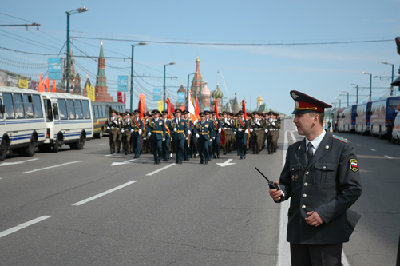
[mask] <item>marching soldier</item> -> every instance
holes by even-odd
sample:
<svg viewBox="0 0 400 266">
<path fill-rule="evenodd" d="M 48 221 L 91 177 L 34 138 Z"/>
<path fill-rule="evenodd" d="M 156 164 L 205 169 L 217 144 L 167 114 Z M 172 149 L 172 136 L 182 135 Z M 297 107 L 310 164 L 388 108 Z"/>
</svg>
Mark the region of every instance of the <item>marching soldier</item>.
<svg viewBox="0 0 400 266">
<path fill-rule="evenodd" d="M 162 141 L 164 140 L 165 128 L 164 121 L 160 118 L 160 114 L 159 110 L 153 110 L 153 112 L 154 118 L 150 120 L 149 128 L 148 137 L 151 138 L 153 152 L 154 164 L 160 164 L 160 160 L 162 156 Z"/>
<path fill-rule="evenodd" d="M 228 114 L 227 112 L 223 112 L 223 118 L 221 122 L 222 131 L 221 129 L 221 135 L 224 135 L 225 140 L 224 142 L 223 151 L 224 149 L 224 154 L 231 153 L 233 135 L 232 126 L 232 122 L 230 118 L 229 119 Z"/>
<path fill-rule="evenodd" d="M 175 112 L 175 116 L 176 116 L 171 122 L 171 129 L 173 130 L 174 134 L 174 138 L 176 157 L 176 162 L 177 164 L 181 164 L 184 159 L 184 144 L 188 137 L 188 130 L 187 121 L 182 118 L 181 117 L 181 110 L 176 108 Z"/>
<path fill-rule="evenodd" d="M 209 123 L 210 129 L 210 139 L 208 143 L 208 154 L 209 152 L 208 160 L 211 161 L 212 159 L 213 149 L 212 145 L 214 140 L 215 140 L 215 131 L 214 124 L 212 122 L 211 115 L 209 111 L 204 111 L 206 117 L 206 121 Z"/>
<path fill-rule="evenodd" d="M 214 132 L 214 136 L 212 148 L 213 156 L 213 158 L 220 158 L 220 147 L 221 137 L 222 123 L 218 118 L 217 120 L 217 115 L 214 111 L 212 114 L 213 118 L 212 120 Z"/>
<path fill-rule="evenodd" d="M 144 131 L 144 125 L 141 119 L 140 118 L 140 111 L 136 109 L 135 111 L 134 109 L 134 117 L 132 121 L 132 127 L 131 131 L 132 145 L 134 156 L 134 158 L 139 158 L 141 154 L 142 146 L 142 131 Z"/>
<path fill-rule="evenodd" d="M 287 240 L 290 244 L 292 265 L 342 265 L 342 242 L 347 242 L 360 216 L 348 209 L 360 196 L 362 191 L 357 157 L 354 152 L 354 146 L 345 139 L 337 137 L 323 130 L 323 121 L 324 109 L 332 106 L 298 91 L 291 91 L 290 95 L 296 102 L 294 113 L 295 117 L 293 121 L 297 128 L 299 134 L 304 136 L 303 140 L 295 143 L 288 147 L 286 161 L 279 179 L 279 189 L 269 189 L 270 197 L 277 203 L 291 198 L 288 215 L 287 234 Z"/>
<path fill-rule="evenodd" d="M 115 151 L 117 144 L 118 131 L 119 129 L 118 118 L 115 110 L 112 110 L 112 114 L 107 123 L 108 124 L 109 134 L 109 140 L 110 152 L 111 154 L 115 153 Z"/>
<path fill-rule="evenodd" d="M 246 152 L 248 132 L 248 123 L 249 122 L 244 119 L 244 112 L 240 109 L 239 114 L 240 118 L 236 120 L 236 124 L 235 129 L 236 133 L 237 145 L 238 156 L 239 154 L 241 160 L 246 158 Z"/>
<path fill-rule="evenodd" d="M 206 120 L 206 116 L 204 113 L 200 113 L 201 121 L 197 122 L 196 127 L 196 138 L 198 138 L 198 149 L 200 157 L 200 163 L 202 164 L 206 164 L 207 166 L 209 159 L 209 154 L 208 150 L 209 144 L 212 140 L 210 135 L 211 131 L 211 123 L 207 121 Z"/>
<path fill-rule="evenodd" d="M 121 149 L 122 140 L 122 136 L 121 132 L 123 119 L 121 114 L 119 111 L 117 114 L 118 127 L 117 134 L 117 141 L 116 143 L 117 153 L 120 153 Z"/>
<path fill-rule="evenodd" d="M 263 147 L 264 131 L 262 121 L 260 120 L 259 113 L 255 112 L 253 114 L 254 116 L 250 123 L 250 129 L 251 133 L 252 145 L 253 153 L 257 154 L 261 151 Z"/>
<path fill-rule="evenodd" d="M 271 152 L 274 153 L 276 152 L 276 149 L 278 145 L 279 133 L 280 126 L 280 122 L 278 122 L 276 118 L 277 116 L 277 114 L 272 112 L 271 115 L 270 124 L 271 138 Z"/>
<path fill-rule="evenodd" d="M 171 121 L 172 120 L 168 119 L 168 112 L 164 110 L 163 112 L 162 110 L 163 119 L 165 127 L 166 132 L 165 137 L 162 143 L 162 156 L 164 161 L 168 161 L 170 156 L 170 151 L 171 133 L 170 129 L 171 125 Z"/>
<path fill-rule="evenodd" d="M 153 118 L 153 114 L 151 117 L 150 114 L 147 112 L 146 111 L 144 125 L 145 125 L 145 129 L 143 137 L 144 152 L 147 153 L 152 152 L 151 141 L 150 137 L 148 137 L 148 133 L 152 132 L 151 131 L 150 126 L 151 119 Z"/>
<path fill-rule="evenodd" d="M 184 147 L 184 161 L 189 161 L 190 146 L 190 142 L 192 134 L 193 124 L 191 120 L 188 116 L 188 111 L 186 110 L 184 111 L 183 112 L 183 119 L 187 122 L 188 132 L 187 138 L 185 138 Z"/>
<path fill-rule="evenodd" d="M 122 143 L 125 155 L 127 155 L 130 151 L 131 133 L 132 125 L 132 121 L 129 114 L 127 112 L 123 118 L 121 129 Z"/>
</svg>

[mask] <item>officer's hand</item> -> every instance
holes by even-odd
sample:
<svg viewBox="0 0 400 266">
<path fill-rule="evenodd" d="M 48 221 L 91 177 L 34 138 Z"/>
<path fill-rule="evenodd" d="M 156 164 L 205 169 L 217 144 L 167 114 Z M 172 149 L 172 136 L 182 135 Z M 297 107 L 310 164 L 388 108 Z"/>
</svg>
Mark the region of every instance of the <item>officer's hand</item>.
<svg viewBox="0 0 400 266">
<path fill-rule="evenodd" d="M 165 138 L 163 138 L 162 141 L 165 141 Z"/>
<path fill-rule="evenodd" d="M 148 137 L 152 136 L 151 135 L 151 133 L 148 133 Z"/>
<path fill-rule="evenodd" d="M 305 220 L 308 225 L 317 227 L 322 224 L 323 224 L 323 220 L 322 219 L 317 212 L 313 211 L 306 213 L 308 217 L 306 218 L 305 219 Z"/>
<path fill-rule="evenodd" d="M 212 137 L 212 140 L 215 140 L 215 137 Z"/>
<path fill-rule="evenodd" d="M 129 131 L 132 133 L 135 131 L 132 129 Z"/>
<path fill-rule="evenodd" d="M 196 134 L 196 138 L 199 138 L 200 136 L 197 132 Z"/>
<path fill-rule="evenodd" d="M 142 134 L 142 130 L 140 128 L 138 131 L 139 136 L 140 135 Z"/>
<path fill-rule="evenodd" d="M 176 128 L 174 128 L 174 132 L 176 132 Z"/>
<path fill-rule="evenodd" d="M 184 138 L 187 140 L 188 140 L 188 137 Z"/>
<path fill-rule="evenodd" d="M 212 139 L 210 139 L 209 142 L 212 142 Z"/>
<path fill-rule="evenodd" d="M 279 186 L 279 182 L 277 181 L 275 181 L 275 184 L 279 187 L 278 191 L 277 189 L 271 189 L 270 188 L 269 193 L 271 197 L 274 201 L 279 201 L 283 195 L 283 193 Z"/>
</svg>

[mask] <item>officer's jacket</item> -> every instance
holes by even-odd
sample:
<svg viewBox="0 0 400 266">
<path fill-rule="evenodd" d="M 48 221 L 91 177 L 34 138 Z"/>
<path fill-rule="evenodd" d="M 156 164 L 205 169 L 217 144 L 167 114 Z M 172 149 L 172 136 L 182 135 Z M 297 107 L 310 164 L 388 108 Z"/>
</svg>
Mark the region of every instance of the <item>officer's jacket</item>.
<svg viewBox="0 0 400 266">
<path fill-rule="evenodd" d="M 180 139 L 182 138 L 186 138 L 188 135 L 188 124 L 186 119 L 180 118 L 179 123 L 176 121 L 179 119 L 175 118 L 171 120 L 171 122 L 170 127 L 173 132 L 174 130 L 174 138 Z"/>
<path fill-rule="evenodd" d="M 235 121 L 235 130 L 236 134 L 240 134 L 244 133 L 245 130 L 248 129 L 248 121 L 244 120 L 242 122 L 242 119 L 240 118 Z"/>
<path fill-rule="evenodd" d="M 118 130 L 121 126 L 121 119 L 116 116 L 111 116 L 108 120 L 108 125 L 111 129 L 116 128 L 118 128 Z"/>
<path fill-rule="evenodd" d="M 221 126 L 225 129 L 231 129 L 232 127 L 232 125 L 230 119 L 227 118 L 226 121 L 224 117 L 221 121 Z"/>
<path fill-rule="evenodd" d="M 211 137 L 211 130 L 212 124 L 210 121 L 206 121 L 206 120 L 204 121 L 198 121 L 196 125 L 196 131 L 200 136 L 200 138 L 202 138 L 208 141 Z"/>
<path fill-rule="evenodd" d="M 149 129 L 151 133 L 151 136 L 153 140 L 162 140 L 165 132 L 165 127 L 164 122 L 162 119 L 158 119 L 157 122 L 154 118 L 150 121 L 149 125 Z"/>
<path fill-rule="evenodd" d="M 122 122 L 121 126 L 123 129 L 130 130 L 132 127 L 132 119 L 130 118 L 122 118 Z"/>
<path fill-rule="evenodd" d="M 144 126 L 144 125 L 141 119 L 136 117 L 135 116 L 132 120 L 131 124 L 132 126 L 132 128 L 135 134 L 136 133 L 140 130 L 138 129 L 142 129 L 143 132 Z"/>
<path fill-rule="evenodd" d="M 220 135 L 219 130 L 221 127 L 222 129 L 222 124 L 221 120 L 217 119 L 216 119 L 212 121 L 213 125 L 213 137 L 216 137 Z"/>
<path fill-rule="evenodd" d="M 286 161 L 279 180 L 279 184 L 284 194 L 284 200 L 291 198 L 290 207 L 288 212 L 287 239 L 290 243 L 305 244 L 336 244 L 348 241 L 355 224 L 350 223 L 348 209 L 358 198 L 362 193 L 358 168 L 358 161 L 352 145 L 345 140 L 334 136 L 327 132 L 315 153 L 307 164 L 307 160 L 305 139 L 290 146 L 287 151 Z M 310 226 L 305 222 L 306 212 L 316 211 L 325 222 L 317 227 Z"/>
</svg>

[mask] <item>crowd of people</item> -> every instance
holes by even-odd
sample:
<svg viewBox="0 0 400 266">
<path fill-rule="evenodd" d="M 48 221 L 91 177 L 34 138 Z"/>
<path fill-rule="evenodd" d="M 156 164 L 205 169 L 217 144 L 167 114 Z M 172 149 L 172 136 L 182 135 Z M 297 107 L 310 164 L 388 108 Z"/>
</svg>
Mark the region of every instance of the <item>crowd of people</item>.
<svg viewBox="0 0 400 266">
<path fill-rule="evenodd" d="M 278 143 L 280 124 L 279 114 L 273 112 L 265 113 L 254 112 L 247 115 L 242 110 L 235 114 L 226 112 L 220 113 L 205 111 L 200 114 L 200 120 L 191 120 L 188 112 L 178 109 L 168 117 L 168 112 L 156 110 L 145 114 L 141 119 L 139 110 L 135 110 L 132 114 L 128 113 L 119 113 L 114 110 L 107 123 L 109 134 L 110 154 L 116 153 L 134 154 L 134 158 L 138 158 L 144 153 L 153 153 L 154 164 L 160 164 L 160 160 L 167 161 L 172 159 L 174 152 L 177 165 L 190 159 L 200 157 L 200 163 L 207 165 L 210 160 L 220 158 L 221 153 L 226 154 L 236 151 L 237 156 L 241 159 L 245 159 L 248 151 L 257 154 L 266 147 L 269 154 L 276 152 Z"/>
</svg>

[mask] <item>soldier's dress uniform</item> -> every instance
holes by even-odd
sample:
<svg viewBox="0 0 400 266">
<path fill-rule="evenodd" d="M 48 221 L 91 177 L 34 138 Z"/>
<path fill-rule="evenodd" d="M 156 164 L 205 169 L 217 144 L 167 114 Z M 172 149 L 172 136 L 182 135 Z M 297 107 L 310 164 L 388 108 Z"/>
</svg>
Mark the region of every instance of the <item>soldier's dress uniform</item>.
<svg viewBox="0 0 400 266">
<path fill-rule="evenodd" d="M 213 146 L 212 148 L 213 158 L 219 158 L 220 156 L 220 147 L 221 137 L 222 123 L 219 119 L 215 119 L 212 121 L 213 125 L 214 133 L 214 137 L 212 145 Z"/>
<path fill-rule="evenodd" d="M 181 164 L 184 159 L 184 147 L 185 139 L 187 138 L 188 134 L 188 130 L 187 121 L 181 117 L 180 118 L 176 117 L 171 121 L 171 129 L 173 130 L 174 134 L 173 133 L 175 146 L 176 156 L 176 162 L 177 164 Z M 180 113 L 182 112 L 178 109 L 177 108 L 176 113 Z"/>
<path fill-rule="evenodd" d="M 309 141 L 305 138 L 288 147 L 286 161 L 279 179 L 279 185 L 283 193 L 282 201 L 291 198 L 290 207 L 288 213 L 287 240 L 291 245 L 292 265 L 341 265 L 342 242 L 347 242 L 354 228 L 357 218 L 348 208 L 356 201 L 361 194 L 360 174 L 358 168 L 358 161 L 352 145 L 343 139 L 333 136 L 329 131 L 309 143 L 315 142 L 318 146 L 313 156 L 307 160 L 307 146 Z M 291 95 L 297 103 L 294 113 L 314 112 L 316 110 L 323 113 L 323 109 L 329 105 L 296 91 L 291 91 Z M 307 212 L 316 211 L 324 222 L 317 227 L 308 225 L 305 220 Z"/>
<path fill-rule="evenodd" d="M 131 129 L 132 134 L 132 136 L 131 134 L 133 148 L 134 158 L 139 158 L 141 154 L 142 146 L 142 133 L 145 129 L 143 121 L 139 118 L 141 117 L 134 117 L 132 120 L 132 131 Z M 134 113 L 140 113 L 140 111 L 139 110 L 135 110 Z"/>
<path fill-rule="evenodd" d="M 122 140 L 122 144 L 124 151 L 125 155 L 127 155 L 130 151 L 131 137 L 132 121 L 128 113 L 128 116 L 125 116 L 122 120 L 121 132 Z"/>
<path fill-rule="evenodd" d="M 252 145 L 252 149 L 254 154 L 258 154 L 261 150 L 262 148 L 262 144 L 264 132 L 262 123 L 261 122 L 258 118 L 255 118 L 250 121 L 250 125 Z"/>
<path fill-rule="evenodd" d="M 171 120 L 167 118 L 164 118 L 165 130 L 165 137 L 162 143 L 162 156 L 164 161 L 168 161 L 169 160 L 170 150 L 171 134 Z M 168 113 L 165 111 L 163 111 L 163 114 Z"/>
<path fill-rule="evenodd" d="M 160 160 L 162 156 L 162 143 L 164 136 L 165 132 L 165 128 L 164 121 L 158 117 L 159 118 L 155 118 L 151 119 L 149 126 L 150 130 L 150 136 L 152 144 L 152 149 L 154 161 L 155 164 L 160 164 Z M 154 110 L 155 114 L 160 112 L 158 110 Z"/>
<path fill-rule="evenodd" d="M 226 117 L 224 118 L 223 118 L 221 122 L 221 126 L 224 132 L 225 138 L 225 145 L 223 146 L 224 154 L 226 154 L 232 151 L 231 149 L 232 147 L 232 140 L 233 136 L 232 125 L 231 120 Z"/>
<path fill-rule="evenodd" d="M 111 116 L 108 120 L 109 136 L 109 140 L 110 152 L 111 154 L 115 153 L 117 146 L 118 140 L 118 136 L 120 133 L 120 126 L 121 128 L 120 122 L 117 116 L 115 115 L 116 116 Z"/>
<path fill-rule="evenodd" d="M 248 130 L 248 121 L 239 117 L 236 121 L 235 129 L 236 133 L 237 147 L 237 151 L 239 157 L 240 155 L 240 159 L 244 159 L 246 155 L 247 140 Z M 242 112 L 241 110 L 240 113 Z"/>
<path fill-rule="evenodd" d="M 200 157 L 200 163 L 203 164 L 208 164 L 209 158 L 209 153 L 208 151 L 209 143 L 211 139 L 210 132 L 211 134 L 211 124 L 209 121 L 203 120 L 205 121 L 201 121 L 197 122 L 196 127 L 196 136 L 198 139 L 198 149 Z M 202 117 L 205 114 L 201 114 Z"/>
</svg>

